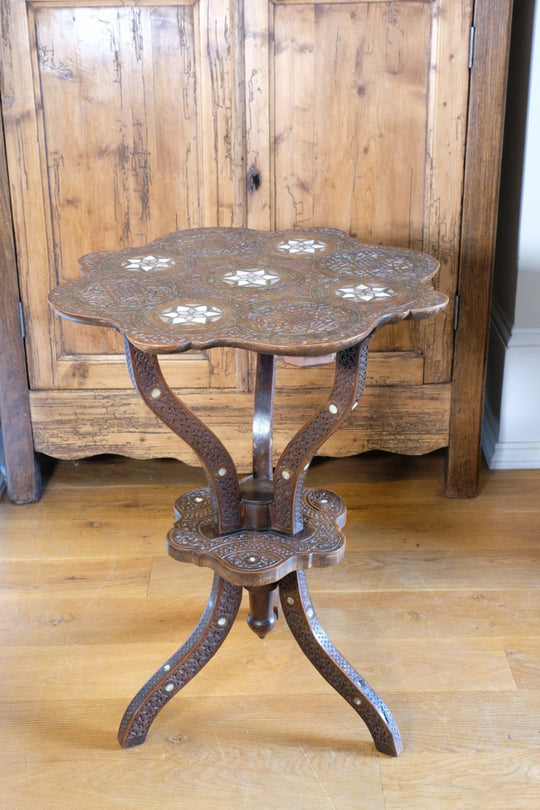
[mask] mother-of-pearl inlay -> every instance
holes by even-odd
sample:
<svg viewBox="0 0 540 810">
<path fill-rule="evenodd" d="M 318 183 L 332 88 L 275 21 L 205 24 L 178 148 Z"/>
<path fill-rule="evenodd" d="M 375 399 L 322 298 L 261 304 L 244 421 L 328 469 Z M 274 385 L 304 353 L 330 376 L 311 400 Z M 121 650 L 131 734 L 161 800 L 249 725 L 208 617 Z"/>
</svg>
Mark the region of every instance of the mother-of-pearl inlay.
<svg viewBox="0 0 540 810">
<path fill-rule="evenodd" d="M 395 295 L 394 291 L 391 287 L 378 284 L 371 284 L 361 283 L 355 286 L 350 286 L 342 287 L 336 290 L 336 295 L 342 298 L 351 300 L 369 302 L 369 301 L 390 298 Z"/>
<path fill-rule="evenodd" d="M 164 322 L 174 324 L 187 324 L 191 323 L 198 324 L 205 324 L 215 322 L 221 318 L 223 314 L 219 308 L 206 305 L 178 305 L 160 313 L 160 317 Z"/>
<path fill-rule="evenodd" d="M 163 269 L 174 265 L 174 261 L 168 257 L 158 257 L 151 255 L 129 258 L 121 266 L 128 270 L 142 270 L 145 272 L 158 269 Z"/>
<path fill-rule="evenodd" d="M 318 251 L 323 250 L 328 246 L 323 242 L 312 239 L 288 239 L 277 244 L 276 249 L 283 253 L 296 254 L 314 254 Z"/>
<path fill-rule="evenodd" d="M 280 280 L 280 276 L 273 271 L 261 268 L 248 268 L 226 273 L 223 277 L 223 281 L 232 286 L 235 285 L 241 287 L 259 287 L 270 286 L 276 283 Z"/>
</svg>

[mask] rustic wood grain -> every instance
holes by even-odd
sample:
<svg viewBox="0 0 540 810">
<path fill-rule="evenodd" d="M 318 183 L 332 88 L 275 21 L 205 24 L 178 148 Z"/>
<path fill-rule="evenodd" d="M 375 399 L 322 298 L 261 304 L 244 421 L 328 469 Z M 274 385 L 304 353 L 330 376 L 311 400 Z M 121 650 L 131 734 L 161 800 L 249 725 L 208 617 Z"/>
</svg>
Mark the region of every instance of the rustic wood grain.
<svg viewBox="0 0 540 810">
<path fill-rule="evenodd" d="M 482 0 L 475 3 L 475 52 L 471 78 L 463 198 L 459 295 L 460 307 L 456 333 L 448 462 L 446 478 L 448 496 L 469 497 L 477 494 L 485 377 L 496 229 L 498 209 L 496 205 L 486 205 L 486 200 L 497 200 L 499 186 L 512 8 L 512 0 Z"/>
<path fill-rule="evenodd" d="M 0 287 L 0 418 L 6 473 L 6 480 L 9 497 L 15 502 L 26 503 L 36 500 L 39 496 L 41 489 L 40 473 L 34 455 L 30 409 L 27 385 L 25 348 L 21 328 L 15 246 L 9 196 L 8 177 L 5 156 L 4 130 L 0 119 L 0 266 L 3 272 Z"/>
<path fill-rule="evenodd" d="M 135 392 L 118 390 L 96 392 L 31 392 L 30 398 L 35 445 L 40 452 L 62 458 L 80 458 L 100 452 L 124 454 L 135 458 L 170 457 L 196 464 L 196 457 L 182 441 L 172 436 L 146 408 Z M 446 446 L 448 441 L 447 423 L 450 394 L 450 386 L 376 386 L 366 388 L 359 406 L 349 420 L 321 448 L 321 455 L 339 456 L 359 453 L 376 448 L 394 452 L 419 454 Z M 215 433 L 230 450 L 239 469 L 245 472 L 251 471 L 251 415 L 253 404 L 253 394 L 225 391 L 206 394 L 182 392 L 182 399 Z M 276 454 L 282 451 L 292 435 L 320 405 L 322 400 L 320 390 L 306 390 L 301 393 L 284 390 L 279 397 L 275 418 L 274 449 Z"/>
</svg>

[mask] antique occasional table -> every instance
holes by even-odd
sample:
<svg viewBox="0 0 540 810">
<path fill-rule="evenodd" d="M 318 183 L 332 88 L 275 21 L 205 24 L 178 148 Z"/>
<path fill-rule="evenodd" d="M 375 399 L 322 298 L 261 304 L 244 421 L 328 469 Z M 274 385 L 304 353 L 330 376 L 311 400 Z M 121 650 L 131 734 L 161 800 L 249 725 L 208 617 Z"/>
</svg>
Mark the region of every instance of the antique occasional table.
<svg viewBox="0 0 540 810">
<path fill-rule="evenodd" d="M 168 552 L 174 559 L 214 569 L 213 588 L 199 624 L 186 642 L 147 682 L 128 706 L 119 729 L 119 742 L 126 747 L 141 744 L 158 712 L 216 653 L 231 629 L 240 606 L 244 587 L 250 594 L 249 626 L 263 639 L 277 619 L 277 595 L 294 639 L 315 667 L 366 723 L 378 751 L 397 756 L 402 748 L 399 732 L 388 707 L 332 644 L 317 620 L 307 587 L 305 569 L 335 565 L 344 555 L 345 505 L 338 495 L 326 489 L 303 487 L 312 457 L 357 405 L 364 384 L 369 340 L 381 326 L 408 318 L 425 318 L 443 309 L 448 299 L 427 283 L 438 269 L 437 261 L 417 251 L 361 244 L 337 230 L 320 228 L 275 233 L 231 228 L 203 228 L 173 232 L 141 248 L 87 254 L 80 261 L 83 278 L 63 284 L 50 293 L 50 303 L 60 315 L 79 322 L 113 327 L 123 334 L 132 381 L 150 410 L 194 449 L 206 474 L 207 486 L 180 496 L 175 506 L 178 519 L 168 534 Z M 161 372 L 157 354 L 207 349 L 218 346 L 236 347 L 257 353 L 253 427 L 253 474 L 240 481 L 232 456 L 210 429 L 172 392 Z M 273 466 L 272 436 L 276 356 L 314 358 L 335 353 L 335 377 L 328 398 L 290 441 Z"/>
</svg>

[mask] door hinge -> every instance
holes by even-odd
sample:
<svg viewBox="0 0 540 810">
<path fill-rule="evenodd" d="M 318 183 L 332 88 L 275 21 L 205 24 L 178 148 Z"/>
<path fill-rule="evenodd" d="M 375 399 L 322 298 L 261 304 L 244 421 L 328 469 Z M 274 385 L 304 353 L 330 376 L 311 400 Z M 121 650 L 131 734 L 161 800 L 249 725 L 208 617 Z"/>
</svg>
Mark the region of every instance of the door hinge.
<svg viewBox="0 0 540 810">
<path fill-rule="evenodd" d="M 469 47 L 468 60 L 468 68 L 472 69 L 474 63 L 475 47 L 475 30 L 476 32 L 475 26 L 471 26 L 470 31 Z"/>
<path fill-rule="evenodd" d="M 459 295 L 456 294 L 455 297 L 454 311 L 453 326 L 454 331 L 456 331 L 458 327 L 459 313 Z"/>
<path fill-rule="evenodd" d="M 24 310 L 22 302 L 19 300 L 18 304 L 19 306 L 19 316 L 21 335 L 24 340 L 26 337 Z"/>
</svg>

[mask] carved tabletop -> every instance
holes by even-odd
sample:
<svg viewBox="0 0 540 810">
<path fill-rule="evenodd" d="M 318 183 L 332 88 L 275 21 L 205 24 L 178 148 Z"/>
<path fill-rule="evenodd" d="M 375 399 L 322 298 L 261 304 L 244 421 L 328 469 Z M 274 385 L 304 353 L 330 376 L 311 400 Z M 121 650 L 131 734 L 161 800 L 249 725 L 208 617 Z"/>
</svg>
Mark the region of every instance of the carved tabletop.
<svg viewBox="0 0 540 810">
<path fill-rule="evenodd" d="M 334 565 L 344 556 L 346 507 L 340 496 L 325 489 L 304 487 L 304 480 L 314 454 L 356 407 L 364 385 L 370 337 L 382 326 L 408 318 L 427 318 L 444 308 L 448 299 L 428 284 L 439 264 L 427 255 L 410 250 L 361 244 L 337 230 L 321 228 L 273 233 L 231 228 L 206 228 L 173 232 L 143 247 L 89 254 L 80 259 L 82 278 L 64 284 L 50 293 L 50 302 L 60 315 L 84 323 L 113 327 L 124 336 L 127 359 L 134 385 L 149 408 L 196 452 L 206 473 L 208 487 L 184 494 L 176 502 L 177 521 L 168 535 L 168 551 L 174 559 L 211 567 L 215 572 L 212 592 L 198 626 L 183 646 L 158 670 L 131 702 L 120 725 L 119 738 L 124 747 L 142 743 L 159 710 L 212 658 L 230 630 L 240 606 L 243 587 L 250 593 L 249 626 L 262 638 L 272 629 L 277 617 L 276 596 L 279 592 L 283 613 L 298 644 L 316 668 L 364 720 L 379 750 L 396 756 L 401 750 L 399 731 L 387 706 L 330 642 L 316 618 L 305 579 L 305 568 Z M 257 352 L 253 428 L 253 474 L 240 482 L 233 459 L 221 442 L 166 384 L 157 354 L 206 349 L 217 346 L 235 347 Z M 276 356 L 315 357 L 336 353 L 334 383 L 325 402 L 289 442 L 274 466 L 272 440 Z"/>
<path fill-rule="evenodd" d="M 409 317 L 428 317 L 446 306 L 447 298 L 425 283 L 438 271 L 438 262 L 425 254 L 399 248 L 364 245 L 334 229 L 318 229 L 273 233 L 242 229 L 210 228 L 173 232 L 139 248 L 89 254 L 80 260 L 83 278 L 63 285 L 52 291 L 49 299 L 59 314 L 77 321 L 115 327 L 135 346 L 151 353 L 174 352 L 218 346 L 231 346 L 273 354 L 318 356 L 357 344 L 379 326 Z"/>
</svg>

